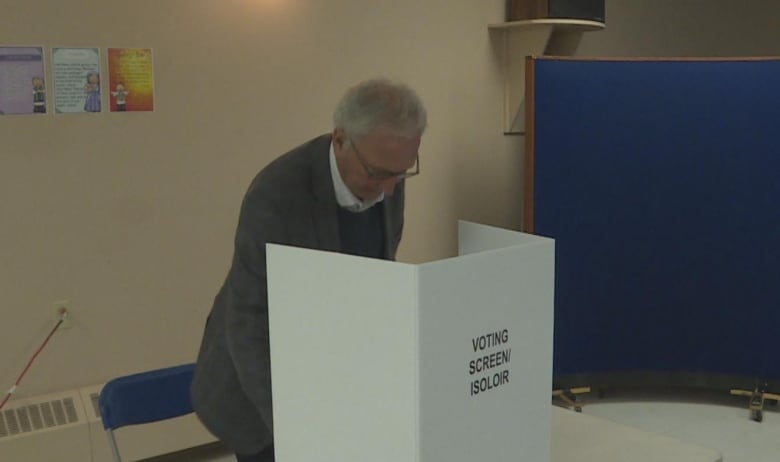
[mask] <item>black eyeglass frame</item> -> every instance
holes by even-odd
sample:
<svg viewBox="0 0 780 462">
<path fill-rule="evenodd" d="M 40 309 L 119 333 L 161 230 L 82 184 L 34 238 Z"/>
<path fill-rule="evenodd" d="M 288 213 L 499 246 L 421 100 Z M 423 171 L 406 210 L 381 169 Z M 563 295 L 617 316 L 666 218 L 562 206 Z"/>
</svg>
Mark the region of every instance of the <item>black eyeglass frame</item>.
<svg viewBox="0 0 780 462">
<path fill-rule="evenodd" d="M 367 164 L 364 159 L 353 140 L 351 138 L 349 141 L 350 146 L 354 151 L 358 160 L 366 173 L 369 179 L 383 181 L 391 179 L 403 180 L 420 174 L 419 159 L 419 151 L 416 156 L 415 169 L 414 171 L 397 172 L 385 171 L 379 170 Z"/>
</svg>

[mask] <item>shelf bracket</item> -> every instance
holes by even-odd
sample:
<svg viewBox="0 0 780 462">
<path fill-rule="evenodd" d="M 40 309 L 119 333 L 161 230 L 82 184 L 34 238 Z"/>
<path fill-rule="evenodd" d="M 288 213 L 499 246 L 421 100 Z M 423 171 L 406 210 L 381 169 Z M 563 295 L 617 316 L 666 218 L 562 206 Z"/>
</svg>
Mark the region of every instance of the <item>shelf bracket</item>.
<svg viewBox="0 0 780 462">
<path fill-rule="evenodd" d="M 501 68 L 504 84 L 504 125 L 503 129 L 505 134 L 525 134 L 525 57 L 545 55 L 570 56 L 574 54 L 585 31 L 603 29 L 605 24 L 591 21 L 559 19 L 535 19 L 488 25 L 493 34 L 500 34 L 501 46 Z"/>
</svg>

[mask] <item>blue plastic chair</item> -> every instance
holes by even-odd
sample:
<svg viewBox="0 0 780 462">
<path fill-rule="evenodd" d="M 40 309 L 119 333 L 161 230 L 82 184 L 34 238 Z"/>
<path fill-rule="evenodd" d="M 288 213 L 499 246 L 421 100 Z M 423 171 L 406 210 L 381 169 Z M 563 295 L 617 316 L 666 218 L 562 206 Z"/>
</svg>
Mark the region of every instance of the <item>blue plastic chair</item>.
<svg viewBox="0 0 780 462">
<path fill-rule="evenodd" d="M 115 378 L 106 383 L 99 395 L 99 407 L 103 426 L 106 431 L 115 461 L 122 462 L 114 435 L 114 430 L 124 426 L 149 423 L 168 419 L 188 414 L 193 412 L 190 395 L 190 390 L 195 364 L 186 364 Z"/>
</svg>

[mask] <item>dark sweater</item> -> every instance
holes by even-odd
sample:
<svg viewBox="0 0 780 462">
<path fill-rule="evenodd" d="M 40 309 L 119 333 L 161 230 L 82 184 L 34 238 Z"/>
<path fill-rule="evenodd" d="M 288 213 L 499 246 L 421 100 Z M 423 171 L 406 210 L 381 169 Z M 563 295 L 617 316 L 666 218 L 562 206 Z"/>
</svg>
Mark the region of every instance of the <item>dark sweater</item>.
<svg viewBox="0 0 780 462">
<path fill-rule="evenodd" d="M 384 255 L 383 210 L 384 204 L 380 203 L 362 212 L 352 212 L 339 208 L 338 216 L 342 250 L 343 253 L 374 258 L 380 258 Z"/>
</svg>

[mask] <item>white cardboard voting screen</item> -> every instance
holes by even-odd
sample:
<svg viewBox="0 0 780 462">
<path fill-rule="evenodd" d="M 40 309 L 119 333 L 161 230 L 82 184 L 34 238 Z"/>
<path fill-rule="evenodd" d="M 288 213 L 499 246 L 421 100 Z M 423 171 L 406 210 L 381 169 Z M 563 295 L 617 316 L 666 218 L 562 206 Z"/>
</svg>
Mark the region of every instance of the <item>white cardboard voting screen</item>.
<svg viewBox="0 0 780 462">
<path fill-rule="evenodd" d="M 415 265 L 274 245 L 267 245 L 269 304 L 273 387 L 275 451 L 278 462 L 338 461 L 343 462 L 453 462 L 477 460 L 547 462 L 550 456 L 550 400 L 552 364 L 554 245 L 550 239 L 463 222 L 459 223 L 460 257 Z"/>
</svg>

